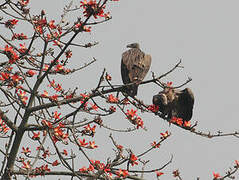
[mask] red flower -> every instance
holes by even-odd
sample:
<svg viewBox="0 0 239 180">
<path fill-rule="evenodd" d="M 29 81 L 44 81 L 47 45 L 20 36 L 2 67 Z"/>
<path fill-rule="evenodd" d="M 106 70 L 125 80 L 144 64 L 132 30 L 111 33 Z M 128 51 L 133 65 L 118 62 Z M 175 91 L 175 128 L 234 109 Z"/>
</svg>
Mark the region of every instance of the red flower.
<svg viewBox="0 0 239 180">
<path fill-rule="evenodd" d="M 62 153 L 63 155 L 67 156 L 68 154 L 67 150 L 64 149 Z"/>
<path fill-rule="evenodd" d="M 9 63 L 11 64 L 18 60 L 19 58 L 19 57 L 15 51 L 14 51 L 12 47 L 9 47 L 7 44 L 4 49 L 5 54 L 6 54 L 9 59 Z"/>
<path fill-rule="evenodd" d="M 159 106 L 158 106 L 154 104 L 153 105 L 149 105 L 147 109 L 153 112 L 158 112 L 159 110 Z"/>
<path fill-rule="evenodd" d="M 183 124 L 183 119 L 182 118 L 178 118 L 174 116 L 173 116 L 170 121 L 171 123 L 175 123 L 179 125 L 180 126 L 184 125 Z"/>
<path fill-rule="evenodd" d="M 117 177 L 123 177 L 124 178 L 128 176 L 129 174 L 127 170 L 118 169 L 120 170 L 116 171 Z"/>
<path fill-rule="evenodd" d="M 220 177 L 219 173 L 217 173 L 213 172 L 213 176 L 215 180 L 219 178 L 220 178 Z"/>
<path fill-rule="evenodd" d="M 71 50 L 67 50 L 65 53 L 65 55 L 67 59 L 72 57 L 72 51 Z"/>
<path fill-rule="evenodd" d="M 130 162 L 132 166 L 137 165 L 138 165 L 138 162 L 135 161 L 138 159 L 137 156 L 136 156 L 133 154 L 131 154 L 130 158 Z"/>
<path fill-rule="evenodd" d="M 112 79 L 112 77 L 108 74 L 106 74 L 106 79 L 109 81 L 113 80 Z"/>
<path fill-rule="evenodd" d="M 164 139 L 165 138 L 166 138 L 170 135 L 168 131 L 164 132 L 166 133 L 160 133 Z"/>
<path fill-rule="evenodd" d="M 112 103 L 118 103 L 119 101 L 119 99 L 113 96 L 115 95 L 111 94 L 108 96 L 107 102 Z"/>
<path fill-rule="evenodd" d="M 93 142 L 89 141 L 89 146 L 87 146 L 87 148 L 92 149 L 94 149 L 98 147 L 99 146 L 95 145 L 95 141 L 91 141 Z"/>
<path fill-rule="evenodd" d="M 81 168 L 78 170 L 82 173 L 87 172 L 87 168 L 85 166 Z"/>
<path fill-rule="evenodd" d="M 55 111 L 53 117 L 56 119 L 60 119 L 60 117 L 61 113 L 58 114 L 57 111 Z"/>
<path fill-rule="evenodd" d="M 171 82 L 167 82 L 167 86 L 170 87 L 171 87 L 173 83 Z"/>
<path fill-rule="evenodd" d="M 23 147 L 22 148 L 23 151 L 20 153 L 24 153 L 26 155 L 31 152 L 28 146 L 26 149 Z"/>
<path fill-rule="evenodd" d="M 85 142 L 85 139 L 82 140 L 80 139 L 79 138 L 80 146 L 84 147 L 85 146 L 89 144 Z"/>
<path fill-rule="evenodd" d="M 26 73 L 27 75 L 31 77 L 35 75 L 36 73 L 36 72 L 32 70 L 28 70 Z"/>
<path fill-rule="evenodd" d="M 23 160 L 22 163 L 23 164 L 22 168 L 26 169 L 30 169 L 31 168 L 30 161 L 29 162 L 28 160 L 26 164 Z"/>
<path fill-rule="evenodd" d="M 51 20 L 48 24 L 51 30 L 52 29 L 56 29 L 56 26 L 54 24 L 55 20 Z"/>
<path fill-rule="evenodd" d="M 190 121 L 184 121 L 184 126 L 187 127 L 191 127 L 191 125 Z"/>
<path fill-rule="evenodd" d="M 90 164 L 87 170 L 89 171 L 93 171 L 94 170 L 94 166 L 91 164 Z"/>
<path fill-rule="evenodd" d="M 52 165 L 53 166 L 57 166 L 61 163 L 57 162 L 59 161 L 57 160 L 53 162 Z"/>
<path fill-rule="evenodd" d="M 127 118 L 127 119 L 132 120 L 134 119 L 134 116 L 137 116 L 136 112 L 138 111 L 136 110 L 132 110 L 134 109 L 128 110 L 127 108 L 127 114 L 126 112 Z"/>
<path fill-rule="evenodd" d="M 109 111 L 113 113 L 114 112 L 116 112 L 116 108 L 114 106 L 110 106 Z"/>
<path fill-rule="evenodd" d="M 152 144 L 151 142 L 151 146 L 155 148 L 159 148 L 160 147 L 160 143 L 156 143 L 156 142 L 155 140 Z"/>
<path fill-rule="evenodd" d="M 25 46 L 25 43 L 23 44 L 18 44 L 20 45 L 20 49 L 17 49 L 20 51 L 18 52 L 25 53 L 27 49 Z"/>
<path fill-rule="evenodd" d="M 6 20 L 5 25 L 6 27 L 12 29 L 10 28 L 15 28 L 13 27 L 17 24 L 18 20 L 14 19 L 12 19 L 7 21 Z"/>
<path fill-rule="evenodd" d="M 28 4 L 30 0 L 18 0 L 18 1 L 21 5 L 22 6 L 26 6 Z"/>
<path fill-rule="evenodd" d="M 14 33 L 12 37 L 12 40 L 18 39 L 16 40 L 22 40 L 27 39 L 27 36 L 23 34 L 24 33 L 18 34 Z"/>
<path fill-rule="evenodd" d="M 37 133 L 33 132 L 33 136 L 32 139 L 35 140 L 39 140 L 40 138 L 40 132 Z"/>
<path fill-rule="evenodd" d="M 164 174 L 163 172 L 155 171 L 157 176 L 158 177 Z"/>
</svg>

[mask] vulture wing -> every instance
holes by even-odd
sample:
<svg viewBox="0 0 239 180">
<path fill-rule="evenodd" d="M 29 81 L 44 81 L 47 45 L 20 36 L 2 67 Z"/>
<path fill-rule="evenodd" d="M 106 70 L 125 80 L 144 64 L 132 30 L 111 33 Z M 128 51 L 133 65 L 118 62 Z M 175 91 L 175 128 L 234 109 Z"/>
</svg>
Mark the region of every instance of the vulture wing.
<svg viewBox="0 0 239 180">
<path fill-rule="evenodd" d="M 176 104 L 177 114 L 178 112 L 178 117 L 182 118 L 184 121 L 188 121 L 191 120 L 193 112 L 194 100 L 194 96 L 192 90 L 189 88 L 185 88 L 185 89 L 178 92 L 176 92 L 177 97 L 178 96 Z"/>
</svg>

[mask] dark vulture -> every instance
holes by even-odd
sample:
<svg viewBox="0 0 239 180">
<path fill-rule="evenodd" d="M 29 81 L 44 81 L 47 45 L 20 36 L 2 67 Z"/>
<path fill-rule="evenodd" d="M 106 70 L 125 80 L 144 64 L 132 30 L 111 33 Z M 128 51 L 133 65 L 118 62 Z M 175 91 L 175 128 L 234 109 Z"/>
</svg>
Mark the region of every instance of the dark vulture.
<svg viewBox="0 0 239 180">
<path fill-rule="evenodd" d="M 121 67 L 121 73 L 122 79 L 124 84 L 134 83 L 136 83 L 126 87 L 124 91 L 130 96 L 133 97 L 137 95 L 137 92 L 139 84 L 145 77 L 147 73 L 149 70 L 151 63 L 151 56 L 141 51 L 138 43 L 135 43 L 127 45 L 127 48 L 131 48 L 122 54 Z"/>
<path fill-rule="evenodd" d="M 194 100 L 194 96 L 192 91 L 190 88 L 186 88 L 183 90 L 178 90 L 168 87 L 167 87 L 162 91 L 157 94 L 158 95 L 153 96 L 153 104 L 159 106 L 159 110 L 163 115 L 168 117 L 170 119 L 174 116 L 178 118 L 182 118 L 184 122 L 185 121 L 190 121 L 192 117 L 193 111 Z"/>
</svg>

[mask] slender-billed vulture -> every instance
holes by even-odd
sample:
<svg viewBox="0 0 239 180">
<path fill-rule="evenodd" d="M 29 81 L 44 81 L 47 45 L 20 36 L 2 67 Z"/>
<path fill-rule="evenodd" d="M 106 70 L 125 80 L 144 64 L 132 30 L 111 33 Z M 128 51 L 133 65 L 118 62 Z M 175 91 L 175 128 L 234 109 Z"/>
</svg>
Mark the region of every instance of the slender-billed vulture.
<svg viewBox="0 0 239 180">
<path fill-rule="evenodd" d="M 190 121 L 192 117 L 193 111 L 194 100 L 194 96 L 192 91 L 190 88 L 186 88 L 182 90 L 178 90 L 168 87 L 167 87 L 162 91 L 157 94 L 158 95 L 153 96 L 153 104 L 159 106 L 159 110 L 164 116 L 168 115 L 166 116 L 171 119 L 174 116 L 178 118 L 182 118 L 184 122 L 185 121 Z"/>
<path fill-rule="evenodd" d="M 151 56 L 141 51 L 138 43 L 135 43 L 127 45 L 127 48 L 131 48 L 122 54 L 121 67 L 121 73 L 122 79 L 124 84 L 135 83 L 125 88 L 125 92 L 129 95 L 133 97 L 137 95 L 138 86 L 140 82 L 144 79 L 146 75 L 149 70 L 151 63 Z"/>
</svg>

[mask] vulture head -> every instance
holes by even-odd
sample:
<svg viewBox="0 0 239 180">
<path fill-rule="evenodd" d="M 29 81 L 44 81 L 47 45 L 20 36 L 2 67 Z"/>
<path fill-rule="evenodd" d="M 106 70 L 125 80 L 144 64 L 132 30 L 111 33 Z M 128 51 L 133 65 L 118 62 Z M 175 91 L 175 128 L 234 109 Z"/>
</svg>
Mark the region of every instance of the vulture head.
<svg viewBox="0 0 239 180">
<path fill-rule="evenodd" d="M 182 90 L 174 90 L 176 89 L 166 87 L 163 91 L 159 92 L 157 95 L 153 96 L 153 104 L 159 106 L 159 111 L 164 115 L 171 119 L 174 116 L 178 118 L 182 118 L 184 120 L 182 121 L 187 121 L 191 120 L 193 112 L 194 100 L 194 96 L 192 90 L 188 88 L 186 88 Z"/>
<path fill-rule="evenodd" d="M 139 43 L 133 43 L 129 44 L 125 47 L 130 48 L 135 48 L 139 49 L 140 48 Z"/>
</svg>

